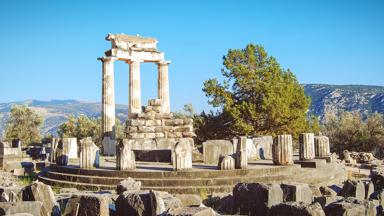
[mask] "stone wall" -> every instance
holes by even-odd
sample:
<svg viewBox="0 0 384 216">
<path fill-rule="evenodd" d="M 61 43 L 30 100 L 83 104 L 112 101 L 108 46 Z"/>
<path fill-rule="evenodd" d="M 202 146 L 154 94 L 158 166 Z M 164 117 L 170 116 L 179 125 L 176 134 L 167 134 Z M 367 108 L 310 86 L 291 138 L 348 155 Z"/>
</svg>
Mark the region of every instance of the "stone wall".
<svg viewBox="0 0 384 216">
<path fill-rule="evenodd" d="M 174 118 L 172 113 L 162 113 L 162 104 L 161 100 L 155 99 L 149 101 L 149 105 L 144 108 L 143 112 L 138 114 L 127 120 L 125 135 L 127 139 L 135 140 L 132 146 L 133 149 L 145 150 L 156 149 L 173 149 L 175 144 L 182 138 L 191 138 L 196 136 L 193 129 L 193 120 L 189 118 Z"/>
</svg>

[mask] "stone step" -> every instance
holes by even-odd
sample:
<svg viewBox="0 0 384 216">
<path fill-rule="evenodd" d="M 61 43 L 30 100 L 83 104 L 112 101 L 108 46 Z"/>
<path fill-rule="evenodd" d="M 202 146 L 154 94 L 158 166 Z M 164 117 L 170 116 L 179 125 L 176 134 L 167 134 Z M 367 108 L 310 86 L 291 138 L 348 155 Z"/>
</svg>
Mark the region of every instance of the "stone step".
<svg viewBox="0 0 384 216">
<path fill-rule="evenodd" d="M 163 171 L 141 171 L 137 170 L 133 171 L 123 171 L 108 169 L 81 169 L 77 167 L 50 165 L 50 171 L 64 173 L 79 175 L 92 176 L 109 177 L 118 177 L 125 178 L 129 177 L 136 178 L 157 178 L 161 179 L 168 178 L 219 178 L 225 176 L 260 176 L 261 173 L 265 175 L 271 175 L 282 172 L 291 172 L 298 169 L 299 165 L 285 166 L 271 166 L 265 167 L 261 169 L 227 170 L 213 170 L 213 169 L 186 171 L 178 171 L 176 172 L 171 170 Z"/>
<path fill-rule="evenodd" d="M 234 185 L 240 182 L 273 182 L 282 181 L 289 178 L 293 173 L 287 173 L 283 172 L 286 174 L 282 174 L 251 176 L 244 177 L 240 176 L 229 176 L 217 178 L 166 178 L 162 179 L 152 178 L 133 178 L 138 181 L 141 181 L 143 186 L 149 186 L 147 187 L 158 186 L 164 187 L 171 186 L 203 186 L 226 185 Z M 95 184 L 113 185 L 117 185 L 121 181 L 125 178 L 112 177 L 108 178 L 97 176 L 88 176 L 69 174 L 54 172 L 47 172 L 44 176 L 48 178 L 73 182 L 77 182 Z"/>
<path fill-rule="evenodd" d="M 232 192 L 234 185 L 222 185 L 218 186 L 194 186 L 178 187 L 180 186 L 174 187 L 142 187 L 143 190 L 153 190 L 166 191 L 173 194 L 203 194 L 207 195 L 213 193 L 228 193 Z M 38 179 L 46 184 L 58 187 L 74 187 L 80 190 L 89 190 L 93 191 L 106 190 L 112 190 L 116 189 L 116 185 L 108 185 L 94 184 L 64 181 L 62 180 L 51 179 L 43 176 L 39 176 Z"/>
</svg>

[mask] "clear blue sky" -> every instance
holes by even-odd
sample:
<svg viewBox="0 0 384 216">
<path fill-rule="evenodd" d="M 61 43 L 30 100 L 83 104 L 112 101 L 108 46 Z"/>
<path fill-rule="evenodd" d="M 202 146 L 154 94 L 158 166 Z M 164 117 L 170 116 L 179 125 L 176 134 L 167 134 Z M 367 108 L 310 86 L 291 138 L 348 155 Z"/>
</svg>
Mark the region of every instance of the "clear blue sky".
<svg viewBox="0 0 384 216">
<path fill-rule="evenodd" d="M 271 55 L 275 56 L 284 68 L 289 68 L 294 72 L 301 83 L 355 84 L 384 85 L 384 1 L 355 1 L 351 0 L 339 1 L 293 1 L 215 1 L 211 0 L 195 1 L 74 1 L 31 1 L 5 0 L 0 2 L 0 102 L 18 101 L 28 99 L 76 99 L 90 101 L 101 101 L 101 63 L 96 60 L 111 46 L 104 38 L 108 32 L 115 33 L 137 34 L 158 38 L 158 48 L 165 53 L 166 59 L 171 60 L 170 70 L 171 110 L 177 110 L 187 103 L 192 103 L 197 110 L 209 109 L 205 95 L 201 90 L 203 81 L 209 78 L 221 76 L 222 58 L 229 48 L 243 48 L 248 42 L 262 44 Z M 141 67 L 143 103 L 157 95 L 156 68 L 155 64 L 146 64 Z M 122 61 L 116 64 L 116 102 L 127 105 L 128 97 L 128 66 Z"/>
</svg>

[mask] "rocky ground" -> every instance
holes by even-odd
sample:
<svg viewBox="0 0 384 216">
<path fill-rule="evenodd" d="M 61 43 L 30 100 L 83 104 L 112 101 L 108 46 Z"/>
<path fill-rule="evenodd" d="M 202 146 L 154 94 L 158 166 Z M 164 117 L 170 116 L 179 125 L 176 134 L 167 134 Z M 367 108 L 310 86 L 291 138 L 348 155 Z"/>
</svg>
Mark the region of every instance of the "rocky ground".
<svg viewBox="0 0 384 216">
<path fill-rule="evenodd" d="M 287 182 L 280 184 L 266 184 L 258 182 L 250 183 L 238 183 L 230 194 L 211 194 L 205 197 L 191 194 L 179 194 L 173 195 L 166 192 L 142 190 L 141 183 L 129 178 L 119 183 L 113 191 L 80 191 L 74 188 L 62 188 L 52 187 L 40 182 L 32 182 L 25 185 L 26 181 L 21 181 L 8 172 L 0 172 L 0 215 L 10 215 L 20 213 L 29 213 L 23 215 L 101 215 L 192 215 L 199 216 L 222 215 L 267 215 L 271 216 L 286 215 L 328 215 L 332 216 L 345 215 L 383 215 L 384 197 L 384 170 L 383 161 L 378 160 L 368 153 L 348 152 L 346 150 L 339 161 L 347 166 L 350 173 L 350 179 L 341 184 L 325 185 L 311 185 L 293 182 Z"/>
</svg>

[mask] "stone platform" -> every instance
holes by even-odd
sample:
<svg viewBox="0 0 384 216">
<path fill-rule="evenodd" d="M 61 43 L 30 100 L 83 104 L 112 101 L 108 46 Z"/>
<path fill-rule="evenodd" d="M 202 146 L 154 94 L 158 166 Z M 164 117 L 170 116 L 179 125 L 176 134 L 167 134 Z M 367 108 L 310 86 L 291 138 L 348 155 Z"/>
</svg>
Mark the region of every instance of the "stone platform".
<svg viewBox="0 0 384 216">
<path fill-rule="evenodd" d="M 209 194 L 215 192 L 219 193 L 230 192 L 237 183 L 244 182 L 262 182 L 269 183 L 274 182 L 278 183 L 287 182 L 300 182 L 314 184 L 327 184 L 344 181 L 347 177 L 345 169 L 342 165 L 335 163 L 328 163 L 321 167 L 315 169 L 311 168 L 301 168 L 300 165 L 280 166 L 274 166 L 270 160 L 260 160 L 262 161 L 249 162 L 248 169 L 240 170 L 218 170 L 216 166 L 200 164 L 194 164 L 193 169 L 186 171 L 172 171 L 172 164 L 164 163 L 148 163 L 142 162 L 137 163 L 137 169 L 132 171 L 119 171 L 113 169 L 113 162 L 104 163 L 100 169 L 81 169 L 77 166 L 72 165 L 64 166 L 58 166 L 51 164 L 49 168 L 38 176 L 39 180 L 51 185 L 63 187 L 74 187 L 84 190 L 114 190 L 118 182 L 126 178 L 131 177 L 136 180 L 141 181 L 143 189 L 161 190 L 176 194 Z"/>
</svg>

